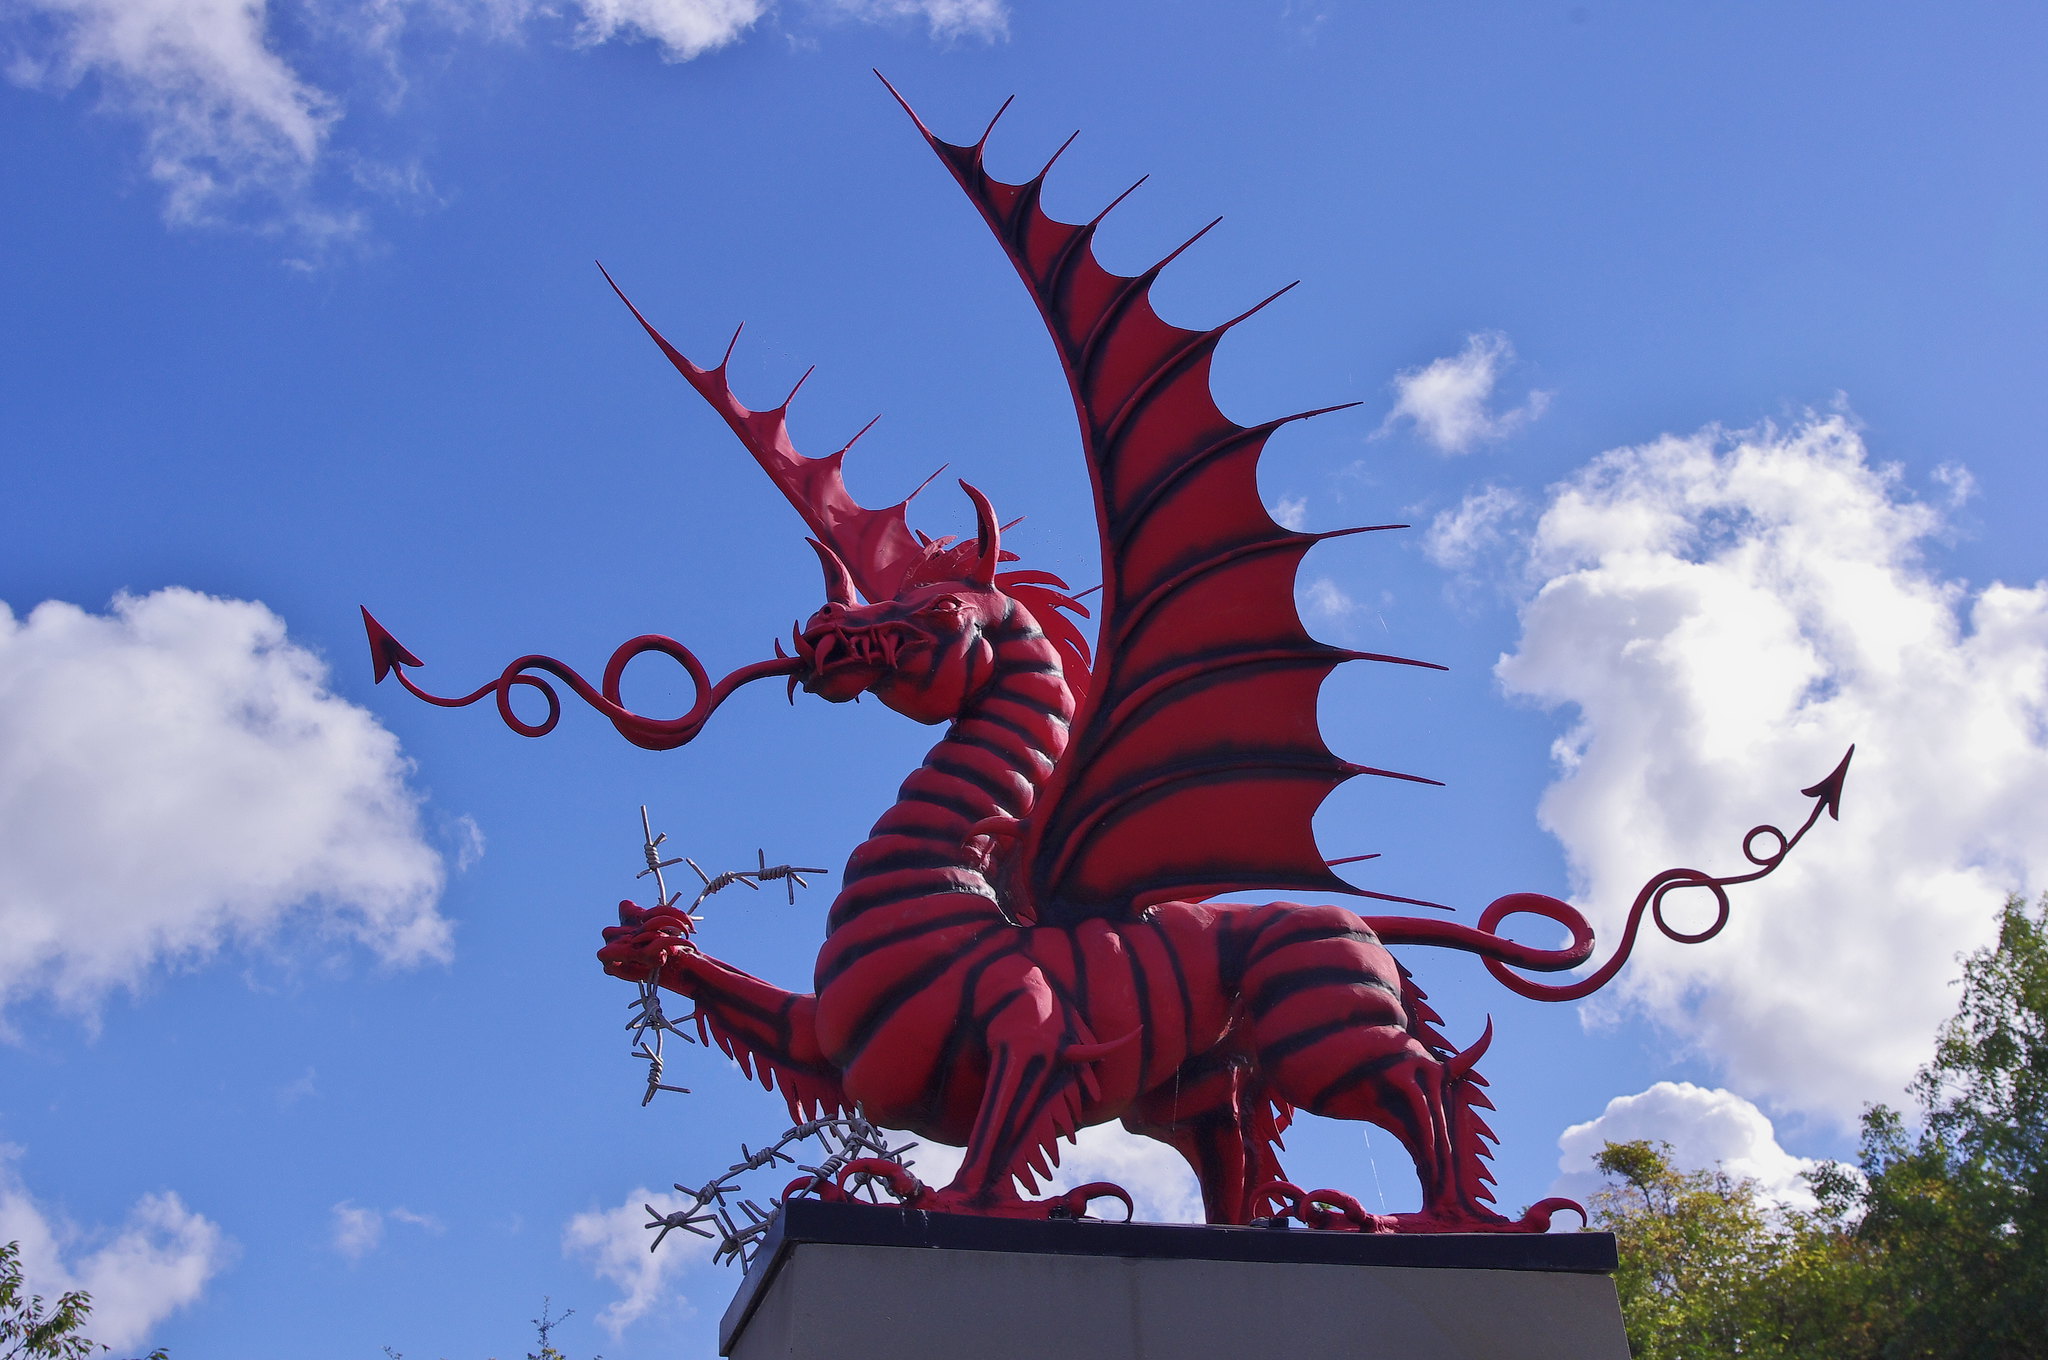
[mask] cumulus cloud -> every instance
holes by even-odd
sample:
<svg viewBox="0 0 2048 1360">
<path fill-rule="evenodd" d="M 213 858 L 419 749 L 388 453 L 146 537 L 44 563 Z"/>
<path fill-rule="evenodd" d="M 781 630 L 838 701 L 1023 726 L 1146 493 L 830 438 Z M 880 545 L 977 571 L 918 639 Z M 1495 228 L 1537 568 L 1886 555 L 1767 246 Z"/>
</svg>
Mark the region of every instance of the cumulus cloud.
<svg viewBox="0 0 2048 1360">
<path fill-rule="evenodd" d="M 576 0 L 584 18 L 578 40 L 593 44 L 620 37 L 654 39 L 659 45 L 666 61 L 686 61 L 740 39 L 767 11 L 767 0 Z"/>
<path fill-rule="evenodd" d="M 399 39 L 409 24 L 428 23 L 468 35 L 510 38 L 569 19 L 578 45 L 651 40 L 666 61 L 687 61 L 743 40 L 776 6 L 770 0 L 502 0 L 0 0 L 0 34 L 12 43 L 6 75 L 17 84 L 62 95 L 86 88 L 102 112 L 134 124 L 141 131 L 144 172 L 163 190 L 164 216 L 173 226 L 241 226 L 287 236 L 311 258 L 364 233 L 368 220 L 359 202 L 392 197 L 434 201 L 423 167 L 374 161 L 337 142 L 346 115 L 398 102 L 405 86 Z M 867 22 L 922 22 L 936 40 L 1001 38 L 1008 30 L 1003 0 L 810 0 L 801 8 Z M 373 84 L 324 90 L 304 73 L 317 63 L 321 69 L 360 69 Z M 342 173 L 321 179 L 330 161 Z"/>
<path fill-rule="evenodd" d="M 1643 1140 L 1669 1144 L 1673 1166 L 1687 1170 L 1709 1170 L 1718 1166 L 1732 1176 L 1756 1182 L 1765 1198 L 1796 1208 L 1813 1208 L 1815 1200 L 1802 1175 L 1818 1168 L 1819 1162 L 1792 1155 L 1779 1145 L 1772 1121 L 1755 1105 L 1730 1091 L 1662 1080 L 1641 1093 L 1613 1098 L 1597 1118 L 1568 1127 L 1559 1138 L 1559 1175 L 1550 1192 L 1586 1202 L 1604 1182 L 1593 1161 L 1606 1144 Z"/>
<path fill-rule="evenodd" d="M 1299 594 L 1303 615 L 1311 621 L 1336 622 L 1356 613 L 1360 606 L 1334 579 L 1327 577 L 1315 577 L 1299 588 Z"/>
<path fill-rule="evenodd" d="M 658 1250 L 649 1250 L 655 1235 L 645 1227 L 649 1217 L 642 1206 L 652 1205 L 662 1215 L 684 1209 L 692 1202 L 680 1193 L 651 1191 L 643 1187 L 635 1189 L 617 1206 L 574 1215 L 563 1233 L 563 1253 L 583 1259 L 598 1276 L 618 1286 L 622 1295 L 599 1314 L 598 1321 L 616 1338 L 633 1323 L 659 1309 L 684 1310 L 688 1301 L 675 1292 L 675 1278 L 688 1268 L 709 1260 L 713 1249 L 708 1240 L 684 1231 L 671 1232 Z"/>
<path fill-rule="evenodd" d="M 1718 1066 L 1732 1086 L 1775 1107 L 1847 1123 L 1865 1102 L 1896 1099 L 1953 1006 L 1957 954 L 1989 943 L 2004 894 L 2048 881 L 2048 585 L 1969 587 L 1940 577 L 1923 558 L 1922 545 L 1945 526 L 1941 511 L 1906 497 L 1895 469 L 1873 466 L 1852 422 L 1839 415 L 1736 433 L 1713 429 L 1607 453 L 1551 492 L 1535 529 L 1519 646 L 1496 667 L 1507 692 L 1573 716 L 1553 750 L 1560 774 L 1541 799 L 1540 819 L 1566 848 L 1576 894 L 1611 942 L 1639 884 L 1669 864 L 1736 872 L 1742 833 L 1759 820 L 1795 825 L 1808 809 L 1796 791 L 1826 775 L 1852 741 L 1858 745 L 1839 824 L 1824 820 L 1771 879 L 1734 889 L 1734 915 L 1720 938 L 1691 948 L 1648 937 L 1614 990 Z M 1677 894 L 1668 906 L 1678 925 L 1696 928 L 1706 917 Z"/>
<path fill-rule="evenodd" d="M 1308 504 L 1306 497 L 1282 497 L 1270 508 L 1275 521 L 1284 527 L 1299 532 L 1305 528 Z"/>
<path fill-rule="evenodd" d="M 266 0 L 9 0 L 0 16 L 12 16 L 24 33 L 8 75 L 25 85 L 64 93 L 91 79 L 105 109 L 142 124 L 146 173 L 165 190 L 165 215 L 176 224 L 211 222 L 230 203 L 254 191 L 289 195 L 303 186 L 341 108 L 334 98 L 308 84 L 272 46 Z M 344 229 L 347 224 L 333 219 L 328 229 Z"/>
<path fill-rule="evenodd" d="M 359 1206 L 348 1200 L 332 1206 L 333 1226 L 331 1240 L 336 1251 L 351 1260 L 359 1260 L 382 1244 L 387 1222 L 400 1223 L 436 1233 L 442 1231 L 442 1224 L 435 1218 L 400 1206 L 385 1210 Z"/>
<path fill-rule="evenodd" d="M 1105 1124 L 1081 1130 L 1075 1143 L 1059 1143 L 1061 1162 L 1039 1193 L 1048 1197 L 1091 1182 L 1106 1181 L 1120 1185 L 1133 1196 L 1136 1219 L 1149 1222 L 1198 1223 L 1205 1221 L 1199 1185 L 1183 1156 L 1161 1142 L 1129 1133 L 1118 1124 Z M 914 1173 L 927 1184 L 944 1185 L 957 1172 L 964 1150 L 939 1144 L 923 1143 L 913 1155 Z M 1113 1216 L 1120 1212 L 1113 1203 L 1098 1203 L 1096 1210 Z"/>
<path fill-rule="evenodd" d="M 1543 414 L 1551 394 L 1532 390 L 1520 406 L 1497 412 L 1494 408 L 1494 392 L 1504 371 L 1514 361 L 1514 351 L 1506 336 L 1496 331 L 1470 334 L 1462 351 L 1417 368 L 1402 371 L 1392 380 L 1397 400 L 1379 430 L 1383 436 L 1405 420 L 1430 444 L 1444 454 L 1462 454 L 1483 443 L 1501 439 Z"/>
<path fill-rule="evenodd" d="M 644 1205 L 665 1215 L 685 1208 L 691 1201 L 679 1193 L 650 1191 L 643 1187 L 630 1192 L 619 1205 L 576 1214 L 563 1233 L 563 1253 L 583 1260 L 595 1274 L 617 1286 L 621 1295 L 600 1313 L 598 1321 L 615 1337 L 646 1316 L 688 1311 L 690 1304 L 676 1289 L 678 1276 L 712 1258 L 711 1242 L 681 1231 L 671 1233 L 657 1251 L 648 1250 L 653 1239 Z M 1082 1130 L 1076 1144 L 1060 1143 L 1061 1164 L 1039 1193 L 1053 1195 L 1091 1182 L 1108 1181 L 1122 1186 L 1133 1196 L 1136 1219 L 1152 1222 L 1201 1223 L 1204 1217 L 1198 1182 L 1182 1157 L 1164 1144 L 1128 1133 L 1116 1124 Z M 945 1185 L 960 1168 L 962 1149 L 922 1142 L 909 1157 L 915 1175 L 929 1185 Z M 1097 1210 L 1114 1217 L 1119 1211 L 1113 1203 L 1097 1202 Z"/>
<path fill-rule="evenodd" d="M 328 692 L 324 664 L 287 638 L 283 621 L 263 606 L 172 588 L 141 597 L 119 596 L 105 615 L 50 601 L 20 620 L 0 604 L 0 921 L 0 1008 L 40 995 L 87 1015 L 114 989 L 137 989 L 167 966 L 197 962 L 230 942 L 260 942 L 289 925 L 360 943 L 389 965 L 447 958 L 451 929 L 435 907 L 445 871 L 423 837 L 397 740 L 368 713 Z"/>
<path fill-rule="evenodd" d="M 1427 528 L 1423 543 L 1425 554 L 1439 566 L 1451 571 L 1465 571 L 1474 567 L 1480 559 L 1503 542 L 1508 527 L 1520 516 L 1526 505 L 1523 495 L 1511 488 L 1489 484 L 1468 493 L 1458 506 L 1435 515 Z"/>
<path fill-rule="evenodd" d="M 932 37 L 941 40 L 972 38 L 992 40 L 1008 36 L 1008 7 L 1000 0 L 826 0 L 831 6 L 846 14 L 870 22 L 897 20 L 923 21 Z"/>
<path fill-rule="evenodd" d="M 22 1183 L 15 1165 L 22 1150 L 0 1144 L 0 1241 L 19 1241 L 27 1289 L 48 1298 L 81 1288 L 92 1296 L 91 1335 L 102 1344 L 124 1351 L 147 1344 L 151 1332 L 168 1316 L 200 1298 L 208 1282 L 226 1265 L 233 1249 L 216 1224 L 187 1208 L 174 1192 L 146 1194 L 134 1205 L 120 1229 L 112 1231 L 82 1229 L 40 1204 Z"/>
</svg>

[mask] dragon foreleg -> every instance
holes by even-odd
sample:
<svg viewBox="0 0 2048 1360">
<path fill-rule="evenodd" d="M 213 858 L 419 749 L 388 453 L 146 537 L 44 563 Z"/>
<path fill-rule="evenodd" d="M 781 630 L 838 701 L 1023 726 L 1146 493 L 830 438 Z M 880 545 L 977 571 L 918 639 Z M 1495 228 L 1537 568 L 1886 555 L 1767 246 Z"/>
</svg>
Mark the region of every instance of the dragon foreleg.
<svg viewBox="0 0 2048 1360">
<path fill-rule="evenodd" d="M 987 1048 L 988 1074 L 960 1170 L 949 1187 L 932 1193 L 919 1207 L 975 1212 L 1032 1214 L 1063 1205 L 1063 1200 L 1036 1205 L 1019 1198 L 1014 1181 L 1033 1193 L 1058 1161 L 1056 1140 L 1079 1131 L 1085 1101 L 1097 1093 L 1092 1064 L 1121 1045 L 1097 1043 L 1077 1013 L 1057 994 L 1041 969 L 1019 953 L 996 961 L 973 983 L 972 1011 Z"/>
<path fill-rule="evenodd" d="M 766 1090 L 780 1088 L 795 1121 L 850 1109 L 842 1090 L 839 1073 L 822 1051 L 816 1032 L 816 997 L 782 989 L 701 952 L 686 940 L 688 917 L 671 906 L 644 910 L 629 902 L 621 904 L 621 925 L 604 930 L 605 944 L 597 954 L 607 973 L 636 982 L 653 976 L 661 987 L 690 999 L 700 1036 L 732 1057 L 746 1075 L 759 1080 Z"/>
</svg>

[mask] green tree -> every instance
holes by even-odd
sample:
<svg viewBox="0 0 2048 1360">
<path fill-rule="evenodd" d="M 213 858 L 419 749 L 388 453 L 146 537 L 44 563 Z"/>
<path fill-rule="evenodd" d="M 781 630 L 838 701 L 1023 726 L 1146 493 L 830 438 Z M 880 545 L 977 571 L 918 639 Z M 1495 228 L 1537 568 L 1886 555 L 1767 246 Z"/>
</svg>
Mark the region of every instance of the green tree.
<svg viewBox="0 0 2048 1360">
<path fill-rule="evenodd" d="M 1852 1299 L 1855 1249 L 1835 1209 L 1824 1200 L 1820 1211 L 1803 1212 L 1763 1200 L 1754 1182 L 1719 1170 L 1682 1172 L 1671 1165 L 1668 1145 L 1642 1141 L 1608 1144 L 1595 1162 L 1610 1182 L 1590 1204 L 1594 1225 L 1617 1234 L 1620 1261 L 1616 1279 L 1632 1353 L 1639 1360 L 1707 1360 L 1711 1357 L 1839 1356 L 1838 1343 L 1859 1321 Z"/>
<path fill-rule="evenodd" d="M 1805 1211 L 1763 1202 L 1754 1183 L 1718 1171 L 1682 1172 L 1671 1166 L 1668 1146 L 1646 1142 L 1610 1144 L 1596 1161 L 1610 1183 L 1592 1199 L 1594 1225 L 1616 1232 L 1622 1261 L 1616 1279 L 1637 1360 L 1697 1360 L 1735 1355 L 1836 1360 L 2048 1360 L 2048 898 L 2033 906 L 2014 896 L 2004 905 L 1997 944 L 1964 959 L 1959 1009 L 1938 1035 L 1935 1055 L 1909 1088 L 1919 1116 L 1913 1124 L 1885 1105 L 1865 1111 L 1858 1170 L 1830 1163 L 1808 1176 L 1818 1207 Z"/>
<path fill-rule="evenodd" d="M 1887 1325 L 1871 1354 L 1889 1359 L 2026 1360 L 2048 1356 L 2048 899 L 2032 907 L 2016 896 L 2004 904 L 1997 944 L 1965 960 L 1958 1011 L 1940 1032 L 1934 1057 L 1911 1088 L 1921 1118 L 1912 1132 L 1898 1113 L 1880 1105 L 1865 1113 L 1860 1161 L 1866 1180 L 1856 1234 L 1872 1258 L 1873 1305 Z"/>
<path fill-rule="evenodd" d="M 90 1296 L 83 1291 L 72 1290 L 61 1295 L 52 1307 L 39 1295 L 26 1294 L 18 1241 L 0 1245 L 0 1360 L 81 1360 L 108 1349 L 82 1335 L 91 1309 Z M 160 1349 L 151 1353 L 149 1360 L 166 1360 L 166 1352 Z"/>
</svg>

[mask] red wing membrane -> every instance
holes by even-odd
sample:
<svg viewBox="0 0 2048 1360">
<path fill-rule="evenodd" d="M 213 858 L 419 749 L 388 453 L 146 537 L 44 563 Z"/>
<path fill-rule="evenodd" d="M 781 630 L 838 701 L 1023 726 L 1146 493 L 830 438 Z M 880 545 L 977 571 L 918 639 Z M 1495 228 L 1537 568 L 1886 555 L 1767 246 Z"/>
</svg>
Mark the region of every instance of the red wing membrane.
<svg viewBox="0 0 2048 1360">
<path fill-rule="evenodd" d="M 1096 660 L 1070 745 L 1026 823 L 1009 885 L 1026 917 L 1050 924 L 1128 915 L 1150 903 L 1250 889 L 1359 894 L 1329 870 L 1313 838 L 1312 815 L 1332 790 L 1358 773 L 1399 776 L 1340 761 L 1324 744 L 1315 715 L 1319 687 L 1336 665 L 1353 658 L 1425 664 L 1331 647 L 1310 637 L 1294 606 L 1294 582 L 1301 558 L 1324 535 L 1292 532 L 1271 519 L 1257 490 L 1257 459 L 1271 431 L 1310 412 L 1246 428 L 1224 417 L 1213 400 L 1208 373 L 1221 335 L 1258 308 L 1209 331 L 1188 331 L 1161 321 L 1148 299 L 1151 285 L 1166 261 L 1133 278 L 1102 267 L 1091 246 L 1102 215 L 1079 226 L 1053 220 L 1039 206 L 1046 170 L 1016 186 L 991 178 L 982 161 L 988 134 L 971 147 L 947 143 L 917 125 L 992 228 L 1035 299 L 1053 339 L 1074 395 L 1096 501 L 1104 580 Z"/>
</svg>

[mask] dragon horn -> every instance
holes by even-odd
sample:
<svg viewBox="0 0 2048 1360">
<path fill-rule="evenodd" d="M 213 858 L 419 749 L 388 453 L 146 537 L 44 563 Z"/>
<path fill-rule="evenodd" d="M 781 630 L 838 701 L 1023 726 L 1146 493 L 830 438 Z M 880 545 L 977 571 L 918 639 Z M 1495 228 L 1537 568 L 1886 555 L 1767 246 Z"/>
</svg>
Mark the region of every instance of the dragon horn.
<svg viewBox="0 0 2048 1360">
<path fill-rule="evenodd" d="M 855 584 L 846 564 L 829 546 L 815 538 L 807 538 L 817 554 L 824 572 L 827 598 L 830 603 L 850 607 L 854 605 Z"/>
<path fill-rule="evenodd" d="M 678 351 L 643 316 L 600 263 L 600 272 L 675 368 L 727 423 L 819 540 L 837 556 L 861 593 L 873 601 L 894 596 L 907 574 L 927 556 L 905 525 L 906 501 L 877 511 L 859 505 L 849 493 L 840 470 L 846 447 L 819 459 L 798 454 L 790 437 L 786 418 L 788 399 L 772 410 L 752 411 L 736 398 L 726 378 L 731 349 L 715 368 L 703 369 Z"/>
<path fill-rule="evenodd" d="M 961 480 L 959 484 L 975 505 L 977 520 L 977 553 L 976 560 L 966 578 L 982 588 L 992 586 L 1000 556 L 1000 529 L 996 515 L 988 498 L 971 484 Z"/>
</svg>

